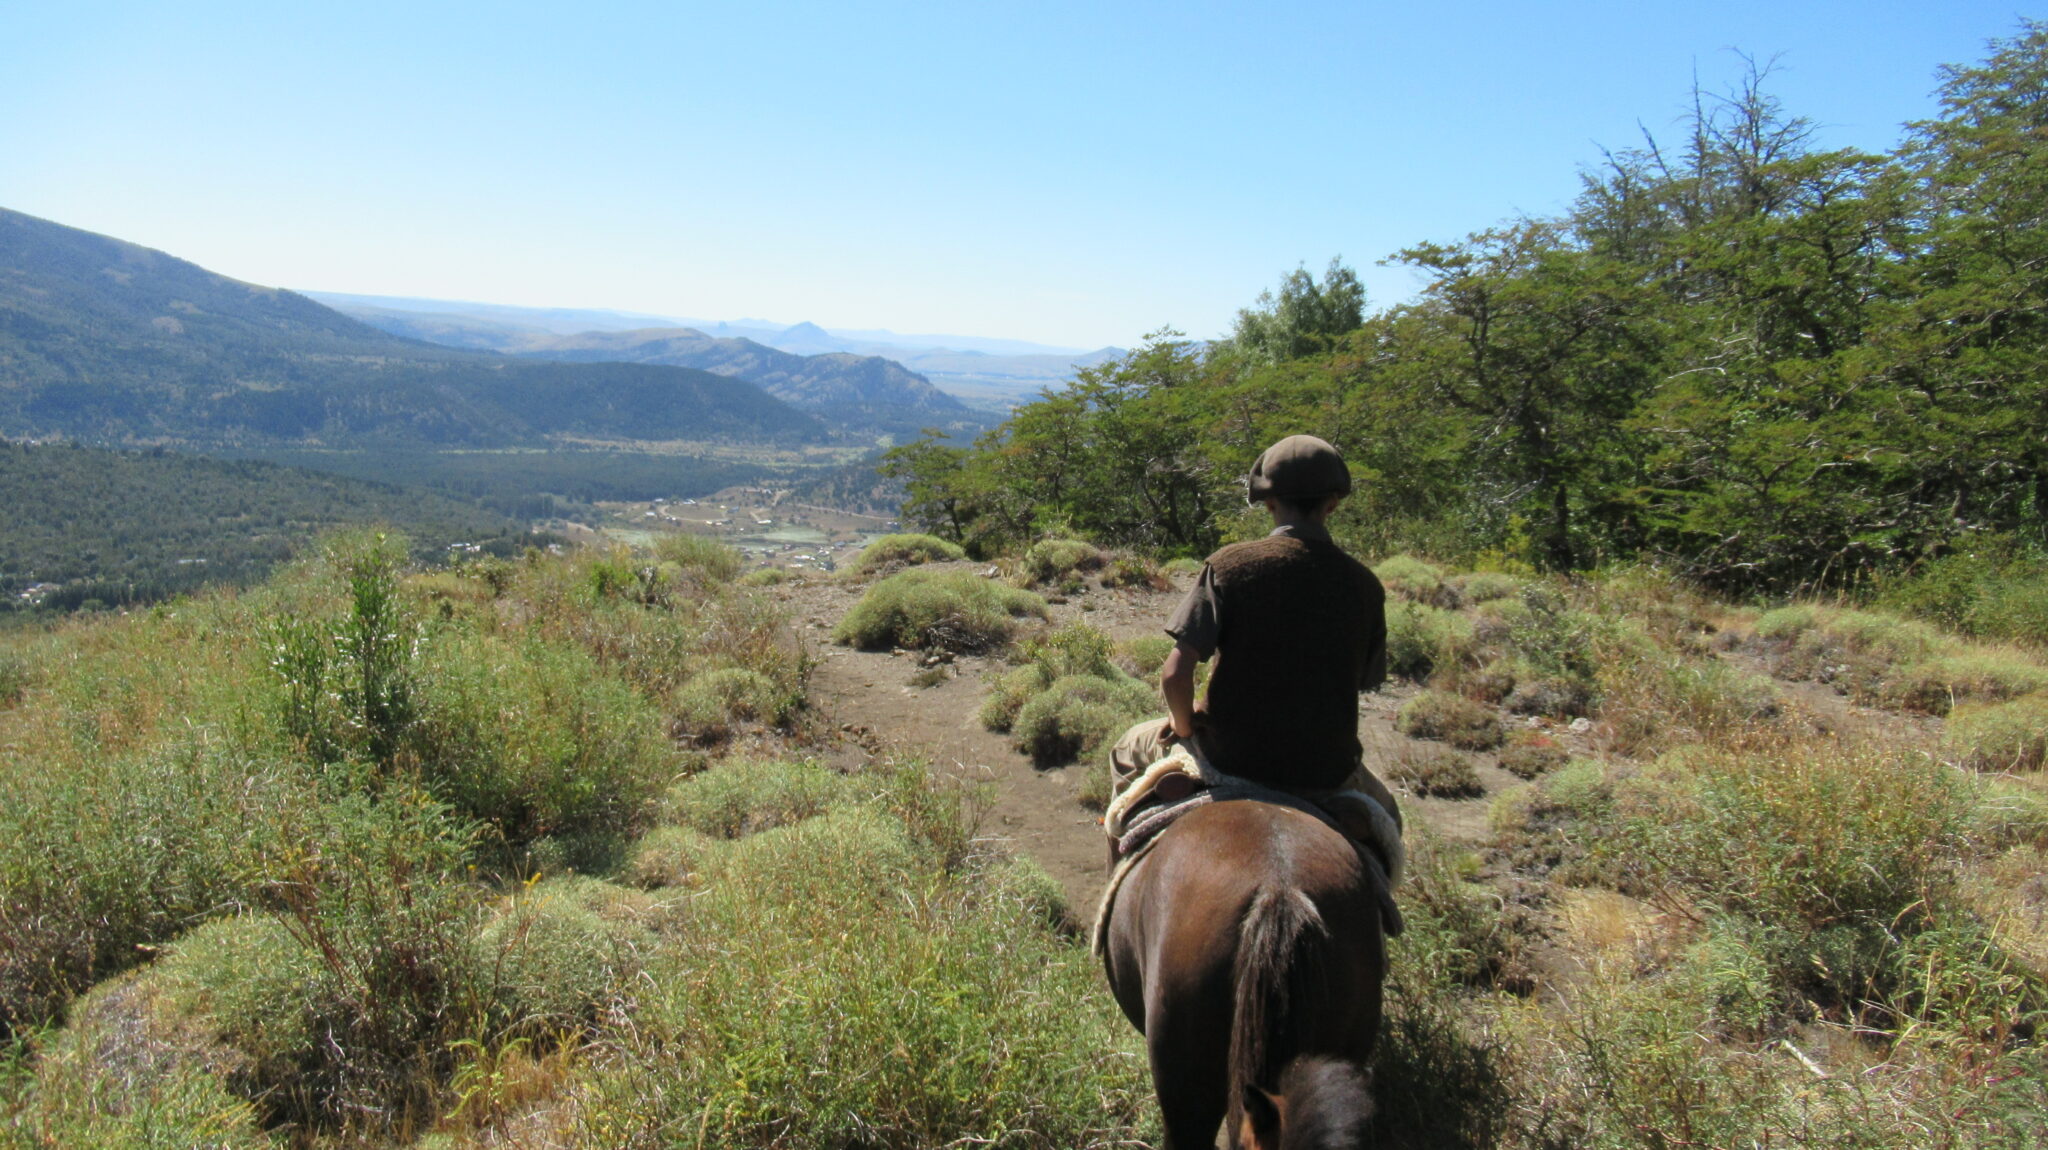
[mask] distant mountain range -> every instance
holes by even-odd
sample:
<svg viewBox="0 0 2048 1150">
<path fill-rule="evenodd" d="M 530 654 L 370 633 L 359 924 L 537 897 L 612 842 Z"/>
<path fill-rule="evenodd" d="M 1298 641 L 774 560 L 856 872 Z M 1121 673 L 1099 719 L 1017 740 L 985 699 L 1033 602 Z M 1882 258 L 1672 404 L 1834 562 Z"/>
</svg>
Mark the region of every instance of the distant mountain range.
<svg viewBox="0 0 2048 1150">
<path fill-rule="evenodd" d="M 397 297 L 308 292 L 309 296 L 383 330 L 449 346 L 524 354 L 542 350 L 553 336 L 681 328 L 711 339 L 746 340 L 763 347 L 799 356 L 839 354 L 888 358 L 947 392 L 984 409 L 1001 411 L 1071 378 L 1076 367 L 1096 365 L 1125 353 L 1115 346 L 1086 351 L 1014 340 L 952 335 L 908 335 L 887 331 L 828 330 L 808 321 L 787 326 L 764 320 L 713 321 L 591 309 L 533 308 Z"/>
<path fill-rule="evenodd" d="M 809 361 L 770 349 L 712 342 L 686 355 L 674 335 L 606 344 L 585 338 L 518 356 L 458 348 L 381 330 L 292 292 L 243 283 L 150 249 L 0 208 L 0 436 L 70 438 L 103 443 L 222 446 L 412 444 L 428 448 L 539 445 L 571 439 L 777 443 L 872 442 L 879 436 L 904 437 L 929 424 L 977 430 L 988 422 L 914 373 L 886 361 L 836 354 Z M 721 368 L 711 372 L 681 361 L 693 356 Z M 735 363 L 761 380 L 736 379 Z"/>
</svg>

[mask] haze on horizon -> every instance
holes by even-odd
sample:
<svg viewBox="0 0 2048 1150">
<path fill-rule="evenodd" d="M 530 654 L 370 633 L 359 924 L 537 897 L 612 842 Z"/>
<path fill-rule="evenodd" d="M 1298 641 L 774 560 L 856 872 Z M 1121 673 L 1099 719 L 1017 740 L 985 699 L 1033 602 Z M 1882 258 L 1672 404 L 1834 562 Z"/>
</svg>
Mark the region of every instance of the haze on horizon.
<svg viewBox="0 0 2048 1150">
<path fill-rule="evenodd" d="M 1599 1 L 1562 8 L 1495 2 L 1425 7 L 1380 3 L 1047 5 L 1021 10 L 808 4 L 615 5 L 603 11 L 534 4 L 352 5 L 344 11 L 248 3 L 88 3 L 12 7 L 0 23 L 0 205 L 150 246 L 243 280 L 305 290 L 633 312 L 1020 339 L 1076 349 L 1133 344 L 1162 325 L 1210 338 L 1287 269 L 1345 258 L 1381 305 L 1411 291 L 1409 275 L 1374 262 L 1405 246 L 1568 206 L 1582 168 L 1654 131 L 1670 141 L 1692 83 L 1720 92 L 1743 72 L 1738 50 L 1777 67 L 1768 87 L 1790 112 L 1816 122 L 1820 147 L 1889 148 L 1905 122 L 1933 115 L 1938 66 L 1977 59 L 1987 39 L 2012 33 L 2020 13 L 2005 3 L 1732 3 L 1694 10 Z"/>
</svg>

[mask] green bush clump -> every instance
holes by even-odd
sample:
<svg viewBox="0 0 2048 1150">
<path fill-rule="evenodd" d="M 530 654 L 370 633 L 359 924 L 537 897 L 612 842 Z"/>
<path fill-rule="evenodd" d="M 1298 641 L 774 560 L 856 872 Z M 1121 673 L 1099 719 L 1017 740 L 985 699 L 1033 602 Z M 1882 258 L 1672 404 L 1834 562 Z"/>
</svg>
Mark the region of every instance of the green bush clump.
<svg viewBox="0 0 2048 1150">
<path fill-rule="evenodd" d="M 1028 585 L 1040 585 L 1102 568 L 1108 559 L 1094 544 L 1074 539 L 1045 539 L 1034 544 L 1025 552 L 1020 565 L 1020 574 Z"/>
<path fill-rule="evenodd" d="M 294 763 L 194 743 L 25 771 L 9 763 L 8 800 L 0 809 L 0 1031 L 25 1031 L 55 1016 L 70 996 L 145 957 L 147 947 L 168 940 L 205 915 L 248 901 L 263 872 L 252 860 L 270 857 L 290 838 L 292 823 L 320 801 L 315 785 Z"/>
<path fill-rule="evenodd" d="M 1959 705 L 1948 717 L 1943 738 L 1944 751 L 1953 760 L 1970 769 L 1982 771 L 2028 771 L 2040 769 L 2048 755 L 2048 694 L 2038 694 L 2008 701 Z"/>
<path fill-rule="evenodd" d="M 1472 760 L 1468 756 L 1447 749 L 1413 756 L 1402 756 L 1387 768 L 1387 781 L 1405 787 L 1417 795 L 1450 798 L 1468 798 L 1483 794 L 1483 788 Z"/>
<path fill-rule="evenodd" d="M 1099 967 L 1082 946 L 1052 928 L 1062 899 L 1042 873 L 989 855 L 969 856 L 950 868 L 896 812 L 946 810 L 957 839 L 969 836 L 958 811 L 921 771 L 899 772 L 820 817 L 747 835 L 728 845 L 648 966 L 633 1027 L 612 1033 L 581 1090 L 579 1137 L 609 1144 L 658 1143 L 677 1130 L 692 1142 L 731 1147 L 834 1145 L 923 1146 L 994 1140 L 1040 1150 L 1156 1137 L 1143 1055 L 1103 988 Z"/>
<path fill-rule="evenodd" d="M 1125 672 L 1142 679 L 1150 679 L 1160 674 L 1164 662 L 1177 643 L 1173 638 L 1163 635 L 1149 635 L 1117 643 L 1118 656 L 1117 665 Z"/>
<path fill-rule="evenodd" d="M 1934 715 L 1947 715 L 1956 704 L 1967 701 L 1999 701 L 2048 690 L 2048 667 L 2015 652 L 1981 651 L 1935 658 L 1899 669 L 1877 689 L 1881 700 L 1887 705 Z"/>
<path fill-rule="evenodd" d="M 859 575 L 873 574 L 891 567 L 912 566 L 929 562 L 959 560 L 965 558 L 964 548 L 932 535 L 908 533 L 879 536 L 862 550 L 850 566 L 850 571 Z"/>
<path fill-rule="evenodd" d="M 1442 568 L 1410 555 L 1400 554 L 1383 559 L 1372 565 L 1372 570 L 1389 593 L 1412 602 L 1445 608 L 1456 608 L 1459 604 L 1456 591 L 1445 584 L 1445 573 Z"/>
<path fill-rule="evenodd" d="M 631 851 L 624 872 L 625 880 L 642 889 L 652 890 L 664 887 L 694 885 L 705 870 L 709 859 L 720 849 L 720 840 L 693 827 L 678 825 L 663 825 L 656 827 L 641 838 Z"/>
<path fill-rule="evenodd" d="M 775 567 L 763 567 L 747 572 L 737 580 L 738 585 L 751 588 L 760 588 L 776 586 L 789 582 L 797 577 L 786 569 Z"/>
<path fill-rule="evenodd" d="M 667 794 L 666 820 L 708 836 L 731 839 L 779 826 L 794 825 L 822 814 L 849 799 L 852 785 L 848 778 L 817 765 L 798 762 L 733 759 L 676 784 Z"/>
<path fill-rule="evenodd" d="M 986 729 L 1000 733 L 1011 732 L 1018 713 L 1026 703 L 1051 685 L 1053 678 L 1044 667 L 1034 662 L 1013 668 L 994 680 L 978 714 L 978 719 Z"/>
<path fill-rule="evenodd" d="M 1162 564 L 1160 570 L 1163 575 L 1171 578 L 1198 575 L 1204 566 L 1202 561 L 1185 557 L 1177 557 Z"/>
<path fill-rule="evenodd" d="M 607 1007 L 620 1001 L 659 941 L 645 925 L 645 896 L 595 878 L 550 878 L 517 890 L 495 918 L 477 936 L 477 965 L 487 976 L 495 1038 L 526 1036 L 549 1041 L 592 1032 Z"/>
<path fill-rule="evenodd" d="M 834 641 L 868 650 L 892 646 L 925 649 L 936 648 L 968 653 L 1000 647 L 1010 640 L 1019 617 L 1046 617 L 1047 607 L 1040 597 L 967 571 L 909 570 L 890 576 L 871 587 L 832 631 Z"/>
<path fill-rule="evenodd" d="M 739 574 L 743 559 L 738 551 L 711 538 L 687 533 L 671 533 L 660 536 L 654 543 L 654 554 L 660 562 L 674 565 L 704 583 L 715 585 L 729 583 Z"/>
<path fill-rule="evenodd" d="M 1056 679 L 1022 706 L 1011 727 L 1017 746 L 1041 766 L 1071 761 L 1092 754 L 1138 720 L 1158 710 L 1157 693 L 1141 682 L 1120 676 L 1114 679 L 1094 675 L 1076 674 Z"/>
<path fill-rule="evenodd" d="M 1388 674 L 1421 682 L 1437 670 L 1459 667 L 1475 655 L 1475 635 L 1472 621 L 1464 615 L 1424 603 L 1396 601 L 1386 609 Z"/>
<path fill-rule="evenodd" d="M 767 675 L 742 667 L 723 667 L 694 674 L 675 694 L 671 708 L 679 723 L 702 741 L 718 741 L 728 736 L 735 723 L 755 722 L 775 728 L 787 724 L 801 702 Z"/>
<path fill-rule="evenodd" d="M 1471 751 L 1487 751 L 1499 746 L 1506 737 L 1498 717 L 1492 709 L 1463 696 L 1432 690 L 1418 695 L 1403 706 L 1396 717 L 1396 728 L 1411 738 L 1441 740 L 1459 749 Z"/>
<path fill-rule="evenodd" d="M 1512 597 L 1520 593 L 1525 581 L 1514 576 L 1498 572 L 1475 572 L 1457 576 L 1450 580 L 1450 585 L 1461 605 L 1471 606 Z"/>
<path fill-rule="evenodd" d="M 1563 766 L 1570 759 L 1569 752 L 1548 739 L 1539 736 L 1534 738 L 1516 739 L 1500 750 L 1497 762 L 1503 769 L 1523 779 L 1533 779 Z"/>
<path fill-rule="evenodd" d="M 74 1006 L 67 1027 L 45 1035 L 21 1053 L 32 1053 L 34 1076 L 18 1084 L 7 1080 L 28 1070 L 0 1063 L 0 1144 L 24 1147 L 91 1147 L 97 1150 L 162 1150 L 169 1147 L 205 1147 L 209 1150 L 271 1150 L 276 1144 L 264 1129 L 258 1109 L 231 1091 L 217 1070 L 215 1052 L 152 1017 L 138 980 L 131 975 L 103 984 Z"/>
<path fill-rule="evenodd" d="M 1781 713 L 1776 689 L 1770 680 L 1711 657 L 1698 658 L 1645 644 L 1607 657 L 1599 678 L 1600 714 L 1607 724 L 1609 748 L 1622 754 L 1647 755 L 1690 743 L 1733 738 L 1767 725 Z"/>
<path fill-rule="evenodd" d="M 1877 605 L 1928 620 L 1954 632 L 1975 637 L 2048 645 L 2048 561 L 2016 554 L 2009 541 L 1997 540 L 1970 552 L 1953 554 L 1931 562 L 1911 575 L 1884 583 L 1876 600 Z"/>
<path fill-rule="evenodd" d="M 490 826 L 504 843 L 517 847 L 544 836 L 593 848 L 635 829 L 675 766 L 675 752 L 664 736 L 661 716 L 645 697 L 599 670 L 582 650 L 536 639 L 518 643 L 487 635 L 447 634 L 427 648 L 423 662 L 423 714 L 413 735 L 423 775 L 435 794 Z"/>
<path fill-rule="evenodd" d="M 1160 591 L 1171 590 L 1172 583 L 1153 562 L 1141 556 L 1117 555 L 1110 559 L 1097 578 L 1103 588 L 1143 587 Z"/>
</svg>

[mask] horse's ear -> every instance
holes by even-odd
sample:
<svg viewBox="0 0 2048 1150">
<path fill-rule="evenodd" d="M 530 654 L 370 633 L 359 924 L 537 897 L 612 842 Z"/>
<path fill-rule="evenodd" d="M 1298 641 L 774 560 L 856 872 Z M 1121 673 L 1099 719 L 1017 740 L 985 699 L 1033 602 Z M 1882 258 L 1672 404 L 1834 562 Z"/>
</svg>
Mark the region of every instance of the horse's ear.
<svg viewBox="0 0 2048 1150">
<path fill-rule="evenodd" d="M 1240 1102 L 1243 1116 L 1242 1142 L 1255 1150 L 1273 1150 L 1279 1145 L 1278 1136 L 1282 1119 L 1283 1099 L 1251 1083 L 1242 1085 Z"/>
</svg>

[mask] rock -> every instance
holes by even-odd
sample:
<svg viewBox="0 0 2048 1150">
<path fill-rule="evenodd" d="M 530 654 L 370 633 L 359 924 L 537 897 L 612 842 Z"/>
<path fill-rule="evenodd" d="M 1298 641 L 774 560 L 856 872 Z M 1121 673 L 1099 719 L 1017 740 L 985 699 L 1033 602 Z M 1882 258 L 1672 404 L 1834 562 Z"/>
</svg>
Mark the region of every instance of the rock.
<svg viewBox="0 0 2048 1150">
<path fill-rule="evenodd" d="M 1569 726 L 1569 730 L 1577 734 L 1583 734 L 1591 730 L 1593 724 L 1589 718 L 1581 717 L 1572 720 Z"/>
</svg>

